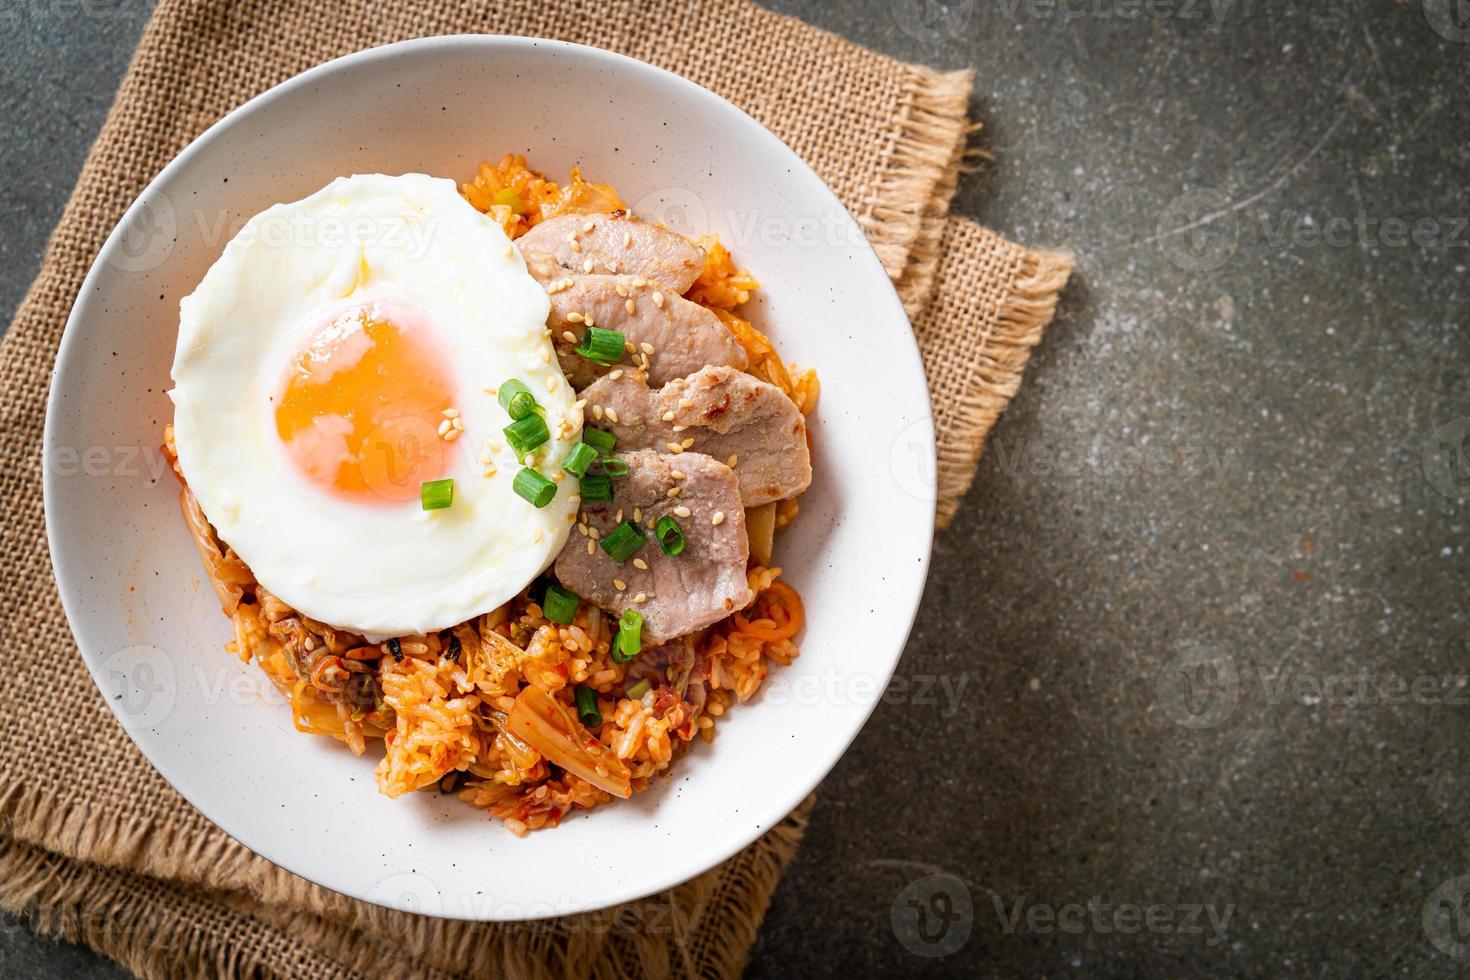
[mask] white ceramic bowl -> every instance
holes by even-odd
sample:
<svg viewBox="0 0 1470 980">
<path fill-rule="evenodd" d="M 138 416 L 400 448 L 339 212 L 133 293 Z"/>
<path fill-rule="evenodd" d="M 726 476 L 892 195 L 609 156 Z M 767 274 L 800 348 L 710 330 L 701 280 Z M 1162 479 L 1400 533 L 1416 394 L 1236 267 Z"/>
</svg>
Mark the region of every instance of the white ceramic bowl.
<svg viewBox="0 0 1470 980">
<path fill-rule="evenodd" d="M 118 719 L 161 774 L 214 823 L 260 855 L 327 888 L 387 906 L 471 920 L 527 919 L 602 908 L 677 884 L 725 860 L 783 818 L 830 770 L 876 704 L 900 655 L 920 597 L 932 540 L 933 452 L 926 385 L 908 321 L 878 260 L 830 190 L 783 143 L 731 104 L 672 74 L 605 51 L 542 40 L 464 35 L 400 43 L 329 62 L 261 95 L 214 125 L 160 173 L 110 236 L 82 288 L 61 344 L 47 416 L 45 489 L 48 536 L 62 599 L 86 664 Z M 302 198 L 341 174 L 422 172 L 467 181 L 479 160 L 523 151 L 533 166 L 561 178 L 577 163 L 589 178 L 612 183 L 637 210 L 687 232 L 716 231 L 763 283 L 753 314 L 787 358 L 819 369 L 824 392 L 813 424 L 815 479 L 797 523 L 778 540 L 777 562 L 806 599 L 807 625 L 795 665 L 774 671 L 761 695 L 727 715 L 713 744 L 699 742 L 668 779 L 631 800 L 571 816 L 557 829 L 518 839 L 480 811 L 436 793 L 389 801 L 374 789 L 372 753 L 356 759 L 335 741 L 295 733 L 289 711 L 256 666 L 241 664 L 221 649 L 230 636 L 180 519 L 175 482 L 159 452 L 179 306 L 245 219 L 274 203 Z"/>
</svg>

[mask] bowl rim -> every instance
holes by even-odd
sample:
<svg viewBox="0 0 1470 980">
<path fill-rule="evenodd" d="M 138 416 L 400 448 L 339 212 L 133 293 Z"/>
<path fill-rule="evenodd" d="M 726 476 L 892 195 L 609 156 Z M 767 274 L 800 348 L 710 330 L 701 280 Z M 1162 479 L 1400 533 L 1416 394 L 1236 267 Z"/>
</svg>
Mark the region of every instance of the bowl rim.
<svg viewBox="0 0 1470 980">
<path fill-rule="evenodd" d="M 270 87 L 227 112 L 187 144 L 139 192 L 105 240 L 79 288 L 59 341 L 49 383 L 42 443 L 43 455 L 52 447 L 60 401 L 58 381 L 71 358 L 80 357 L 77 325 L 87 298 L 108 273 L 108 258 L 119 246 L 127 228 L 162 186 L 239 122 L 264 105 L 308 87 L 329 75 L 379 61 L 389 70 L 394 57 L 424 48 L 480 49 L 488 53 L 509 48 L 575 52 L 579 56 L 605 61 L 621 71 L 650 73 L 717 111 L 732 111 L 749 124 L 751 137 L 765 144 L 761 152 L 784 154 L 790 165 L 809 176 L 859 234 L 861 245 L 856 251 L 884 281 L 892 314 L 910 322 L 891 280 L 860 225 L 828 185 L 803 158 L 743 109 L 703 86 L 666 69 L 604 48 L 533 36 L 492 34 L 455 34 L 420 37 L 366 48 L 323 62 Z M 503 917 L 480 915 L 467 917 L 385 902 L 382 897 L 347 891 L 273 859 L 269 848 L 243 841 L 218 821 L 170 775 L 167 760 L 145 746 L 123 725 L 124 733 L 170 787 L 211 824 L 252 853 L 323 888 L 370 904 L 441 918 L 474 921 L 532 921 L 591 912 L 642 899 L 684 883 L 724 863 L 785 820 L 833 770 L 871 716 L 893 676 L 913 628 L 927 579 L 935 529 L 932 518 L 926 522 L 921 550 L 904 583 L 894 583 L 894 611 L 904 617 L 902 641 L 873 675 L 880 680 L 878 695 L 860 710 L 846 735 L 827 744 L 785 794 L 777 794 L 767 808 L 738 822 L 742 828 L 692 861 L 646 877 L 577 907 Z M 77 622 L 86 622 L 68 566 L 58 553 L 52 468 L 44 467 L 42 483 L 46 538 L 59 596 L 79 654 L 94 684 L 103 689 L 93 658 L 83 653 Z M 928 389 L 918 346 L 910 325 L 908 364 L 899 366 Z M 933 515 L 938 487 L 927 484 L 909 495 Z M 937 450 L 931 428 L 925 428 L 919 448 L 932 474 Z M 103 699 L 120 723 L 125 722 L 114 699 Z"/>
</svg>

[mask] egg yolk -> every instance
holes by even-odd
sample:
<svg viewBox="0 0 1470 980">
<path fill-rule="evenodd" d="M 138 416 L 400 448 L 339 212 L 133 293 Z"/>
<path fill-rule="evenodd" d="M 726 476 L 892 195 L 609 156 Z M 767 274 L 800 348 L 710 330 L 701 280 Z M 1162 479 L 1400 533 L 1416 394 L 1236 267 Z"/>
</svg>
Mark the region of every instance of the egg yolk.
<svg viewBox="0 0 1470 980">
<path fill-rule="evenodd" d="M 436 347 L 428 313 L 404 303 L 378 301 L 331 314 L 306 331 L 307 340 L 291 361 L 275 401 L 275 426 L 290 459 L 308 480 L 332 494 L 358 503 L 377 504 L 418 499 L 423 482 L 443 477 L 452 459 L 438 431 L 452 405 L 455 385 L 447 360 Z"/>
</svg>

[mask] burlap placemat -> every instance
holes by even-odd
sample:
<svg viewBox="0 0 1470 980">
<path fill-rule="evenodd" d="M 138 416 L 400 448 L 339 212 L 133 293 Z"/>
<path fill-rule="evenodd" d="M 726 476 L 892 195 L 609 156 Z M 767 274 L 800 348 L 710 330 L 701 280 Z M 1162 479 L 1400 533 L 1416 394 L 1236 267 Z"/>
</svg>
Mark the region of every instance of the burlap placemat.
<svg viewBox="0 0 1470 980">
<path fill-rule="evenodd" d="M 0 762 L 0 906 L 31 916 L 43 932 L 92 945 L 143 976 L 282 976 L 301 977 L 733 975 L 740 970 L 777 881 L 800 839 L 810 802 L 727 864 L 666 893 L 607 913 L 504 927 L 430 919 L 386 911 L 316 887 L 258 858 L 207 822 L 153 771 L 113 719 L 86 674 L 59 606 L 47 557 L 39 486 L 41 434 L 49 373 L 64 321 L 89 264 L 127 205 L 170 158 L 226 111 L 273 84 L 334 56 L 404 38 L 455 32 L 516 33 L 560 38 L 614 49 L 673 70 L 733 100 L 780 136 L 827 180 L 870 235 L 915 322 L 935 405 L 941 526 L 948 521 L 973 475 L 985 434 L 1012 394 L 1071 267 L 1067 257 L 1025 250 L 947 212 L 964 151 L 969 73 L 943 74 L 893 61 L 743 2 L 539 2 L 504 4 L 318 2 L 285 8 L 260 0 L 227 5 L 207 0 L 163 0 L 147 29 L 29 293 L 0 346 L 0 538 L 7 615 L 0 619 L 0 711 L 8 719 Z"/>
</svg>

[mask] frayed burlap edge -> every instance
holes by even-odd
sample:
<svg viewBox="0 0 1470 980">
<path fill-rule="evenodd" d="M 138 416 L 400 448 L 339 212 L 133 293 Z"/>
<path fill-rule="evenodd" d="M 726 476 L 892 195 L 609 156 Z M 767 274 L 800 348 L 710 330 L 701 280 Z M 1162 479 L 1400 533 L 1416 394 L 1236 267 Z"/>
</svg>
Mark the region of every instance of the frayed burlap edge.
<svg viewBox="0 0 1470 980">
<path fill-rule="evenodd" d="M 810 798 L 756 843 L 756 860 L 730 863 L 655 897 L 671 914 L 653 923 L 644 913 L 625 920 L 618 909 L 552 921 L 495 926 L 410 915 L 347 900 L 273 868 L 253 855 L 250 862 L 270 868 L 277 887 L 249 892 L 202 888 L 83 862 L 14 840 L 0 840 L 0 908 L 27 918 L 42 935 L 91 946 L 140 976 L 153 978 L 290 976 L 308 966 L 319 973 L 403 980 L 422 977 L 564 975 L 606 978 L 676 975 L 733 977 L 742 970 L 776 885 L 798 848 L 814 800 Z M 233 916 L 254 918 L 268 940 L 246 950 L 226 941 Z M 699 920 L 716 908 L 721 917 L 716 929 Z M 187 844 L 172 838 L 165 849 L 187 849 Z M 145 833 L 162 829 L 135 825 L 131 829 Z M 79 810 L 67 817 L 86 818 Z"/>
<path fill-rule="evenodd" d="M 873 190 L 858 217 L 859 224 L 897 287 L 910 316 L 916 315 L 931 293 L 948 206 L 956 187 L 960 161 L 968 131 L 966 112 L 974 75 L 971 69 L 944 73 L 918 68 L 910 74 L 903 87 L 899 110 L 900 122 L 872 181 Z"/>
</svg>

